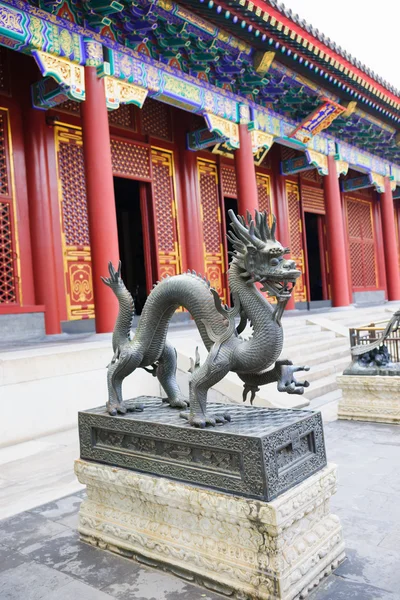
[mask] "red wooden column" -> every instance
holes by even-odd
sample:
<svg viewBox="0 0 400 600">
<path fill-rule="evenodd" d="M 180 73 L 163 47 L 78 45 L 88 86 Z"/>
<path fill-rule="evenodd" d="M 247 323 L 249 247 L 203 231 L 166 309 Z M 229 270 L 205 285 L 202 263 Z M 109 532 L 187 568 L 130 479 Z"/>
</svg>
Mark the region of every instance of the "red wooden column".
<svg viewBox="0 0 400 600">
<path fill-rule="evenodd" d="M 24 115 L 25 135 L 25 148 L 28 196 L 32 255 L 36 304 L 45 305 L 45 326 L 47 334 L 56 334 L 61 333 L 60 319 L 58 309 L 58 301 L 56 277 L 56 267 L 54 255 L 54 239 L 52 225 L 52 214 L 51 197 L 48 174 L 48 166 L 45 112 L 26 106 Z"/>
<path fill-rule="evenodd" d="M 271 163 L 273 172 L 272 183 L 275 201 L 274 204 L 274 208 L 277 220 L 277 238 L 283 247 L 290 247 L 289 217 L 286 193 L 285 177 L 281 175 L 280 168 L 281 159 L 280 148 L 276 143 L 270 151 Z M 294 296 L 292 292 L 292 295 L 286 306 L 286 310 L 294 310 L 295 308 Z"/>
<path fill-rule="evenodd" d="M 178 153 L 179 176 L 178 215 L 181 224 L 180 231 L 180 239 L 183 262 L 183 270 L 191 269 L 201 274 L 205 273 L 203 225 L 201 215 L 197 161 L 197 154 L 187 149 L 187 133 L 190 129 L 191 114 L 180 111 L 174 111 L 174 117 L 175 139 L 177 143 Z"/>
<path fill-rule="evenodd" d="M 346 245 L 343 224 L 343 219 L 340 188 L 335 161 L 333 156 L 328 156 L 328 174 L 324 178 L 325 203 L 326 213 L 327 239 L 330 269 L 330 277 L 332 301 L 332 306 L 336 307 L 349 306 L 349 295 L 346 252 Z"/>
<path fill-rule="evenodd" d="M 238 202 L 238 215 L 246 216 L 247 209 L 254 216 L 255 210 L 258 210 L 258 195 L 254 159 L 252 149 L 251 135 L 249 130 L 247 124 L 239 124 L 239 137 L 240 147 L 235 152 L 235 159 L 237 186 Z"/>
<path fill-rule="evenodd" d="M 100 276 L 108 276 L 108 262 L 111 261 L 115 267 L 119 259 L 118 238 L 111 155 L 109 127 L 103 80 L 97 77 L 96 67 L 85 67 L 86 99 L 81 105 L 87 200 L 92 263 L 95 306 L 96 333 L 112 332 L 118 311 L 118 304 L 114 295 L 108 287 L 101 281 Z"/>
<path fill-rule="evenodd" d="M 385 190 L 381 197 L 381 208 L 384 249 L 388 300 L 391 301 L 400 299 L 400 275 L 398 265 L 398 251 L 395 228 L 393 196 L 389 179 L 385 177 Z"/>
</svg>

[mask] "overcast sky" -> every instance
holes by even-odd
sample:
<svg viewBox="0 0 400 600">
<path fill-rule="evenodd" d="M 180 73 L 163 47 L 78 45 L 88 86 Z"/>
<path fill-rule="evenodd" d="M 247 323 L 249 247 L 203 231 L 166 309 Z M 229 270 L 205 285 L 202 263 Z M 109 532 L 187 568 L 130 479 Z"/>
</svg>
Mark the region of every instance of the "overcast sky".
<svg viewBox="0 0 400 600">
<path fill-rule="evenodd" d="M 351 54 L 387 81 L 400 90 L 400 0 L 283 0 L 284 4 L 332 39 Z"/>
</svg>

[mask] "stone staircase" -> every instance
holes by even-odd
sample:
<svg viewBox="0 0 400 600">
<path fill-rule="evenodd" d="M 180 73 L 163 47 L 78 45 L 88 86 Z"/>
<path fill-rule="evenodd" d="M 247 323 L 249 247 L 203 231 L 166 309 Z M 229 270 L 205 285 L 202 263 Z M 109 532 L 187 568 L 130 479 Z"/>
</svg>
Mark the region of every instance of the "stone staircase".
<svg viewBox="0 0 400 600">
<path fill-rule="evenodd" d="M 321 410 L 325 420 L 335 419 L 337 414 L 337 403 L 341 395 L 336 382 L 337 375 L 341 374 L 350 362 L 349 327 L 355 326 L 386 319 L 399 307 L 399 303 L 389 303 L 385 305 L 343 310 L 320 311 L 313 313 L 301 313 L 285 316 L 283 320 L 285 338 L 282 356 L 288 358 L 298 365 L 310 365 L 310 372 L 297 374 L 298 379 L 307 379 L 310 383 L 303 396 L 289 395 L 277 392 L 275 384 L 264 386 L 256 396 L 255 404 L 259 406 L 280 406 L 288 408 L 308 407 Z M 189 357 L 194 355 L 195 346 L 199 344 L 201 361 L 206 357 L 196 330 L 194 327 L 179 333 L 176 338 L 171 340 L 178 350 L 178 366 L 181 372 L 181 386 L 185 387 L 184 380 L 189 363 Z M 241 402 L 243 386 L 235 374 L 230 373 L 210 391 L 210 399 Z"/>
<path fill-rule="evenodd" d="M 341 396 L 341 390 L 337 387 L 336 377 L 343 372 L 350 362 L 349 328 L 363 325 L 373 322 L 389 319 L 392 313 L 399 308 L 399 303 L 388 303 L 384 305 L 338 311 L 329 311 L 315 315 L 309 315 L 306 319 L 309 329 L 313 329 L 312 335 L 302 328 L 298 331 L 305 331 L 304 335 L 309 342 L 309 347 L 304 345 L 300 355 L 311 368 L 307 378 L 310 382 L 310 386 L 306 391 L 304 397 L 310 401 L 309 408 L 321 410 L 326 421 L 337 417 L 337 403 Z M 299 347 L 295 347 L 293 356 L 297 359 Z"/>
</svg>

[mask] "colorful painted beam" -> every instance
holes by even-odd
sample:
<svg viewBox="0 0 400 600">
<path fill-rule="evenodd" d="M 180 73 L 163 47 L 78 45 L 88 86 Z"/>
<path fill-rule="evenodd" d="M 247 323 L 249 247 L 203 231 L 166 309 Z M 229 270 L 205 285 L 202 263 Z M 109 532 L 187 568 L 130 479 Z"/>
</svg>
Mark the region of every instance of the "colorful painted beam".
<svg viewBox="0 0 400 600">
<path fill-rule="evenodd" d="M 83 37 L 77 33 L 56 23 L 48 21 L 44 18 L 31 14 L 26 10 L 19 9 L 0 2 L 0 44 L 21 52 L 30 53 L 37 50 L 67 59 L 68 61 L 84 65 Z M 40 11 L 44 16 L 51 17 L 46 12 Z"/>
<path fill-rule="evenodd" d="M 211 132 L 208 128 L 204 128 L 188 133 L 187 136 L 187 148 L 192 151 L 197 151 L 204 150 L 208 148 L 213 147 L 218 144 L 226 143 L 226 138 L 215 131 Z"/>
<path fill-rule="evenodd" d="M 33 50 L 32 54 L 36 61 L 43 76 L 46 77 L 51 77 L 61 86 L 71 99 L 82 102 L 85 98 L 85 86 L 84 67 L 78 64 L 72 62 L 65 58 L 60 57 L 38 50 Z"/>
<path fill-rule="evenodd" d="M 147 96 L 148 90 L 142 87 L 110 77 L 106 76 L 104 80 L 106 103 L 108 110 L 115 110 L 119 108 L 120 104 L 133 104 L 141 109 Z"/>
<path fill-rule="evenodd" d="M 346 108 L 328 99 L 323 97 L 324 103 L 317 108 L 307 117 L 290 133 L 289 137 L 294 138 L 305 144 L 306 144 L 316 135 L 325 129 L 329 127 L 336 118 L 345 112 Z"/>
<path fill-rule="evenodd" d="M 56 82 L 56 80 L 52 77 L 45 77 L 41 80 L 31 85 L 32 106 L 40 110 L 47 110 L 53 108 L 69 99 L 68 91 L 65 86 Z"/>
<path fill-rule="evenodd" d="M 210 114 L 237 123 L 238 119 L 238 102 L 213 88 L 209 89 L 198 80 L 189 76 L 176 76 L 173 70 L 161 64 L 154 61 L 150 64 L 125 52 L 118 52 L 110 49 L 108 53 L 108 61 L 97 68 L 100 76 L 108 75 L 139 86 L 148 90 L 150 96 L 166 103 L 177 106 L 191 112 L 202 114 Z"/>
<path fill-rule="evenodd" d="M 295 158 L 282 161 L 281 166 L 281 175 L 290 175 L 316 168 L 321 175 L 328 175 L 328 163 L 327 156 L 312 150 L 306 149 L 304 155 Z"/>
<path fill-rule="evenodd" d="M 345 180 L 341 182 L 343 192 L 349 192 L 370 187 L 374 187 L 379 193 L 383 193 L 385 189 L 385 177 L 381 175 L 377 174 L 373 172 L 369 172 L 368 174 L 358 177 Z"/>
<path fill-rule="evenodd" d="M 246 105 L 251 108 L 252 114 L 248 121 L 254 121 L 256 129 L 273 136 L 275 141 L 286 143 L 290 141 L 303 151 L 307 149 L 326 155 L 337 155 L 339 150 L 338 159 L 364 171 L 368 170 L 379 175 L 388 176 L 392 167 L 396 170 L 400 167 L 345 143 L 336 143 L 334 138 L 323 134 L 317 134 L 305 145 L 289 136 L 299 124 L 251 101 L 222 88 L 217 88 L 198 78 L 184 73 L 127 48 L 99 34 L 62 19 L 21 0 L 9 0 L 9 2 L 0 2 L 0 44 L 27 53 L 34 51 L 44 52 L 80 65 L 88 64 L 100 67 L 103 60 L 103 47 L 107 48 L 114 72 L 104 72 L 104 74 L 146 89 L 150 96 L 190 111 L 202 114 L 209 113 L 236 123 L 240 122 L 240 105 Z M 219 32 L 216 36 L 216 43 L 236 44 L 238 52 L 245 54 L 252 51 L 250 46 L 226 35 L 222 43 Z M 163 0 L 166 12 L 171 12 L 171 6 L 178 11 L 184 11 L 186 19 L 198 19 L 193 14 L 167 0 Z"/>
<path fill-rule="evenodd" d="M 361 150 L 344 142 L 338 142 L 336 153 L 338 159 L 346 162 L 354 168 L 363 171 L 367 170 L 384 176 L 390 176 L 391 168 L 390 163 L 376 156 Z"/>
</svg>

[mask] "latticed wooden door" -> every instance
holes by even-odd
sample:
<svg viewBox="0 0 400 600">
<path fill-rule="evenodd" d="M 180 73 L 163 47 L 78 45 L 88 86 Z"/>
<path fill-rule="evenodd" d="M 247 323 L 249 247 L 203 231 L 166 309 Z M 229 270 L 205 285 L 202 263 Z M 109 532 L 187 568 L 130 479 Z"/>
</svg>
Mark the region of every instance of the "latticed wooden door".
<svg viewBox="0 0 400 600">
<path fill-rule="evenodd" d="M 236 199 L 237 197 L 237 188 L 236 173 L 234 167 L 229 166 L 225 165 L 221 165 L 220 171 L 222 186 L 222 192 L 224 197 Z"/>
<path fill-rule="evenodd" d="M 8 119 L 8 112 L 4 109 L 0 109 L 0 306 L 7 304 L 11 304 L 16 305 L 20 303 L 20 296 L 18 270 L 17 242 L 13 195 L 13 184 L 11 175 L 10 154 L 10 145 Z"/>
<path fill-rule="evenodd" d="M 302 275 L 298 279 L 294 291 L 294 298 L 295 302 L 307 302 L 307 293 L 304 274 L 305 270 L 305 265 L 302 230 L 302 224 L 299 187 L 297 183 L 286 181 L 286 193 L 288 208 L 289 223 L 290 243 L 290 257 L 296 262 L 297 268 L 301 271 Z"/>
<path fill-rule="evenodd" d="M 350 253 L 351 277 L 353 290 L 358 291 L 369 289 L 376 289 L 377 283 L 377 277 L 372 209 L 372 203 L 352 197 L 346 196 L 346 202 L 347 224 L 349 241 Z"/>
<path fill-rule="evenodd" d="M 221 215 L 218 188 L 218 179 L 217 166 L 214 162 L 202 159 L 198 159 L 198 174 L 202 214 L 205 254 L 205 260 L 206 276 L 210 280 L 211 284 L 218 292 L 223 301 L 227 303 L 227 293 L 224 274 L 225 273 L 224 252 L 222 236 Z"/>
<path fill-rule="evenodd" d="M 68 320 L 76 320 L 94 317 L 94 302 L 88 216 L 87 212 L 84 161 L 81 130 L 61 126 L 55 128 L 61 222 L 64 263 L 64 269 Z"/>
<path fill-rule="evenodd" d="M 158 273 L 159 278 L 169 275 L 172 276 L 180 273 L 181 269 L 180 248 L 179 243 L 175 189 L 173 158 L 172 152 L 162 149 L 152 147 L 151 151 L 152 173 L 153 184 L 152 188 L 153 194 L 153 205 L 155 221 L 155 229 L 157 233 L 157 251 Z"/>
<path fill-rule="evenodd" d="M 270 179 L 269 175 L 261 173 L 256 173 L 256 179 L 258 194 L 258 198 L 259 210 L 262 212 L 266 212 L 270 219 L 272 214 L 271 195 L 270 184 Z"/>
</svg>

